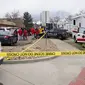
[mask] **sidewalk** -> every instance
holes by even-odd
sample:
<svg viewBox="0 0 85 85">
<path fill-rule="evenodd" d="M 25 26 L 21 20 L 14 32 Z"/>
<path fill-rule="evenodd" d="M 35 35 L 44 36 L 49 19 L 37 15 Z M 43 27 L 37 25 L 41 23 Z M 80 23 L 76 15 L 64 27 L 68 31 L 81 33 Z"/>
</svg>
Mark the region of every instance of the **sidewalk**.
<svg viewBox="0 0 85 85">
<path fill-rule="evenodd" d="M 74 47 L 71 45 L 61 40 L 55 39 L 50 39 L 56 46 L 60 51 L 75 51 L 73 50 L 78 51 L 80 50 L 78 49 L 75 47 Z"/>
<path fill-rule="evenodd" d="M 68 58 L 65 57 L 67 56 L 63 56 L 63 61 L 61 61 L 63 64 L 63 66 L 66 60 L 66 65 L 65 66 L 67 65 L 67 69 L 69 67 L 69 69 L 65 71 L 68 73 L 69 72 L 71 73 L 67 75 L 69 75 L 69 76 L 66 82 L 68 82 L 68 85 L 85 85 L 85 62 L 84 64 L 85 60 L 84 62 L 85 58 L 85 55 L 79 55 L 75 56 L 77 55 L 73 55 Z M 61 40 L 55 39 L 50 39 L 57 47 L 60 51 L 75 51 L 73 50 L 77 51 L 80 50 L 75 47 Z M 75 59 L 73 60 L 71 62 L 71 59 Z M 80 61 L 77 61 L 78 60 Z M 65 67 L 64 68 L 66 69 Z"/>
</svg>

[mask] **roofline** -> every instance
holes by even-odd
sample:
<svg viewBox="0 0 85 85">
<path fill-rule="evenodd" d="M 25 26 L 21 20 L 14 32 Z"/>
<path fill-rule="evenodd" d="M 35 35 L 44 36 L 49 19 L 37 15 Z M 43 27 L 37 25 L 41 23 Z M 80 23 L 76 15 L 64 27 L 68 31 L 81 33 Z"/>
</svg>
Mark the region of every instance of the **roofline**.
<svg viewBox="0 0 85 85">
<path fill-rule="evenodd" d="M 72 19 L 76 19 L 82 17 L 84 17 L 85 15 L 85 14 L 81 14 L 83 15 L 80 15 L 72 17 Z"/>
</svg>

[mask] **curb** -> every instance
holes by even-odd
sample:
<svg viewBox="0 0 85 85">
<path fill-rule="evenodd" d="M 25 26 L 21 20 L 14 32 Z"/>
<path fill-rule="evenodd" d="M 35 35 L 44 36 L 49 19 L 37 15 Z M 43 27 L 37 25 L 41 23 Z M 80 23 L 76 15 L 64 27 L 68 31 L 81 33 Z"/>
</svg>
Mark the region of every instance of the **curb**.
<svg viewBox="0 0 85 85">
<path fill-rule="evenodd" d="M 51 60 L 57 58 L 59 56 L 54 56 L 52 57 L 48 57 L 42 58 L 32 59 L 20 60 L 15 60 L 3 61 L 3 64 L 18 64 L 29 63 L 33 63 L 43 61 Z"/>
</svg>

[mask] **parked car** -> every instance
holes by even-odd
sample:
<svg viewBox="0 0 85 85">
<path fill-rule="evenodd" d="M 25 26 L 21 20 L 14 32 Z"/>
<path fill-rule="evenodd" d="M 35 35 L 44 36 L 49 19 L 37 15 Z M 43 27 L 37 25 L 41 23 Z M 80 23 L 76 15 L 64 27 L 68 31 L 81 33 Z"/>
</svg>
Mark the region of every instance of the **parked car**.
<svg viewBox="0 0 85 85">
<path fill-rule="evenodd" d="M 12 27 L 0 27 L 0 30 L 6 31 L 10 31 Z"/>
<path fill-rule="evenodd" d="M 1 44 L 5 44 L 12 45 L 16 43 L 17 43 L 18 38 L 17 31 L 15 30 L 10 31 L 6 31 L 0 30 L 0 40 Z"/>
<path fill-rule="evenodd" d="M 46 35 L 49 39 L 50 37 L 57 38 L 63 40 L 68 38 L 69 36 L 69 32 L 68 34 L 67 30 L 63 29 L 61 29 L 57 28 L 59 29 L 54 29 L 48 30 L 47 35 Z"/>
<path fill-rule="evenodd" d="M 80 29 L 79 27 L 76 33 L 75 31 L 74 39 L 75 43 L 79 42 L 80 43 L 85 43 L 85 28 L 84 27 L 80 27 Z"/>
</svg>

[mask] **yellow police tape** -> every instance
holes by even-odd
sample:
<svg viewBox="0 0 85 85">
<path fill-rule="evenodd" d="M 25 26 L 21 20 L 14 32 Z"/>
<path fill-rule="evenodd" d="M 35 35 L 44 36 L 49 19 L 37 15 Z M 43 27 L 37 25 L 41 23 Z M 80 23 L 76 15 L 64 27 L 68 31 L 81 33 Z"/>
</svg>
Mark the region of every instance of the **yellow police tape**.
<svg viewBox="0 0 85 85">
<path fill-rule="evenodd" d="M 20 52 L 24 52 L 35 45 L 37 43 L 47 34 L 45 32 L 36 42 L 25 49 Z"/>
<path fill-rule="evenodd" d="M 2 57 L 20 57 L 18 56 L 23 57 L 23 56 L 28 57 L 40 57 L 44 56 L 44 57 L 57 56 L 61 56 L 65 55 L 63 56 L 70 55 L 84 55 L 85 53 L 85 51 L 64 51 L 66 52 L 55 51 L 51 52 L 53 51 L 49 52 L 1 52 L 0 55 Z"/>
</svg>

